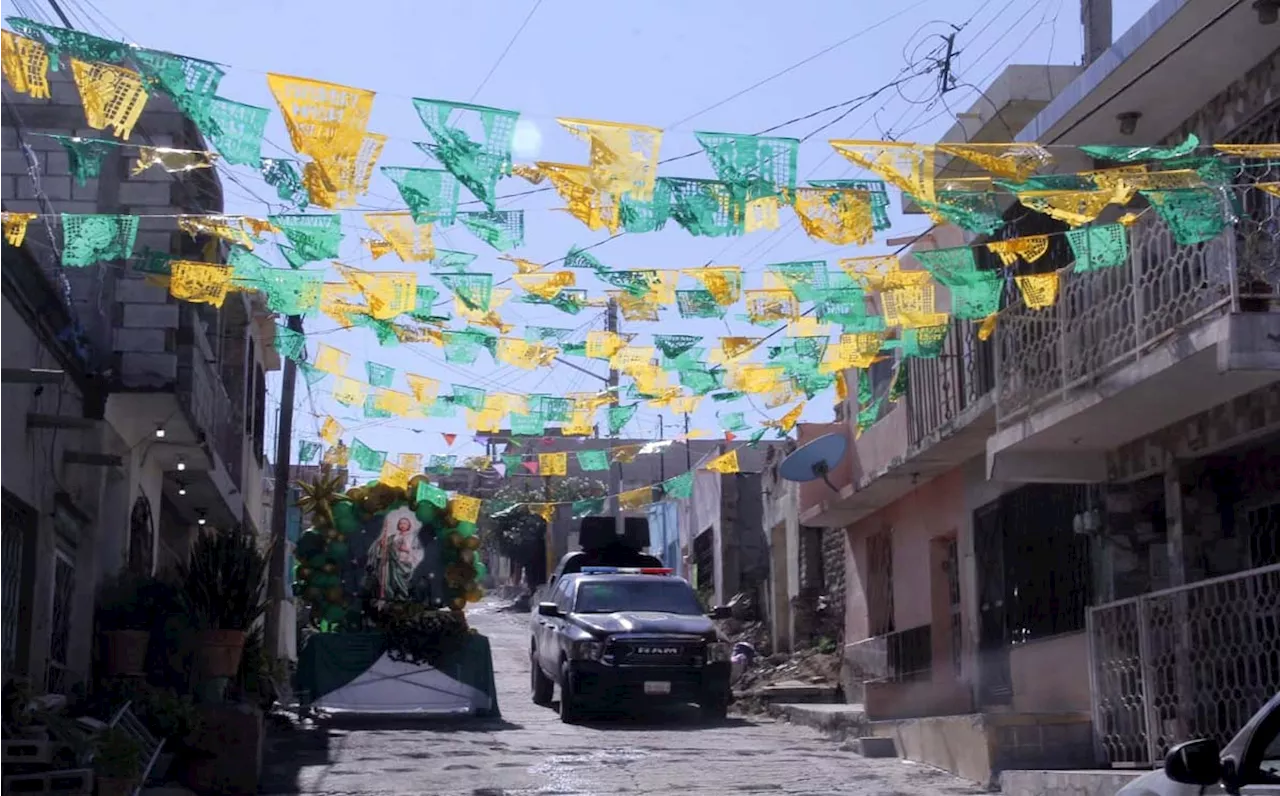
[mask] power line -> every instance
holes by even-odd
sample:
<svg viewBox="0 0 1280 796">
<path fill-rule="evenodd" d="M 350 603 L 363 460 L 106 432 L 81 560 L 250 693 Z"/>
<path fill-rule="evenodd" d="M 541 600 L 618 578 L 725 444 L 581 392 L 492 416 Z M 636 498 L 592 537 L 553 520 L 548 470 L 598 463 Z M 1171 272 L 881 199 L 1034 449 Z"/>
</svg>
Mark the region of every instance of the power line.
<svg viewBox="0 0 1280 796">
<path fill-rule="evenodd" d="M 676 127 L 726 104 L 835 50 L 863 36 L 921 6 L 927 0 L 918 0 L 917 2 L 898 11 L 886 18 L 843 39 L 751 85 L 744 88 L 717 102 L 666 126 L 667 129 Z"/>
<path fill-rule="evenodd" d="M 523 21 L 471 96 L 468 101 L 474 101 L 501 64 L 527 26 L 534 15 L 540 7 L 542 0 L 537 0 Z"/>
</svg>

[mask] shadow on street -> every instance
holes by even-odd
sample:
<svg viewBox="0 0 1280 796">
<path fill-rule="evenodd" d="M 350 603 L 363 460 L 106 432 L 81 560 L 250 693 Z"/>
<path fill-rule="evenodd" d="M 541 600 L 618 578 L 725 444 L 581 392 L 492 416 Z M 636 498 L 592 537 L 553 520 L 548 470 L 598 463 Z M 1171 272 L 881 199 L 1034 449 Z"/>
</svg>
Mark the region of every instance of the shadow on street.
<svg viewBox="0 0 1280 796">
<path fill-rule="evenodd" d="M 386 716 L 347 714 L 331 714 L 300 724 L 288 726 L 274 725 L 269 729 L 259 793 L 298 793 L 303 791 L 300 775 L 304 768 L 333 764 L 340 756 L 341 747 L 349 733 L 366 731 L 415 732 L 429 731 L 456 734 L 478 733 L 485 734 L 519 730 L 524 726 L 500 719 L 481 719 L 463 716 Z"/>
<path fill-rule="evenodd" d="M 587 712 L 577 726 L 585 728 L 620 732 L 685 731 L 696 731 L 711 728 L 727 728 L 751 726 L 751 722 L 739 717 L 729 717 L 723 720 L 708 720 L 701 715 L 697 708 L 689 705 L 661 706 L 631 706 L 617 709 L 601 708 Z M 548 711 L 555 712 L 559 710 L 559 702 L 554 700 Z"/>
</svg>

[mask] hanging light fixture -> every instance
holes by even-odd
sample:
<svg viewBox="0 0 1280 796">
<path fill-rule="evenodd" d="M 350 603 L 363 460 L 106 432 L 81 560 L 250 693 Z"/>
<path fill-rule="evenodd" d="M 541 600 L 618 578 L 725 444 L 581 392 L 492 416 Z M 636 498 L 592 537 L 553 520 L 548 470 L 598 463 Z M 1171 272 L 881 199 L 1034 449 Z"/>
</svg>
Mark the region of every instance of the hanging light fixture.
<svg viewBox="0 0 1280 796">
<path fill-rule="evenodd" d="M 178 482 L 177 494 L 180 496 L 186 496 L 187 490 L 185 483 L 181 481 Z"/>
<path fill-rule="evenodd" d="M 166 435 L 166 431 L 162 425 L 156 427 L 154 434 L 157 439 L 163 439 Z"/>
<path fill-rule="evenodd" d="M 185 460 L 180 456 L 177 461 L 176 468 L 179 471 L 185 471 L 186 467 Z"/>
<path fill-rule="evenodd" d="M 1118 114 L 1116 118 L 1120 125 L 1120 134 L 1128 136 L 1135 134 L 1138 122 L 1142 116 L 1141 112 L 1133 111 Z"/>
</svg>

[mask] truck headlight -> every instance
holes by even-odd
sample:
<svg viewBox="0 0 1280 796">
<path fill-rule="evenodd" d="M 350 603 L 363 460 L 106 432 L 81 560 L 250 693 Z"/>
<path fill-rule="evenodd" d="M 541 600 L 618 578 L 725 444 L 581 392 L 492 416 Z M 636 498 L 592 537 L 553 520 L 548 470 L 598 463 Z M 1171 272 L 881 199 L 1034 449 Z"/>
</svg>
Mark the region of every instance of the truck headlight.
<svg viewBox="0 0 1280 796">
<path fill-rule="evenodd" d="M 724 642 L 711 642 L 706 645 L 705 651 L 706 663 L 728 662 L 731 660 L 732 650 L 732 645 Z"/>
<path fill-rule="evenodd" d="M 584 640 L 582 641 L 575 641 L 570 644 L 568 650 L 568 655 L 571 660 L 597 660 L 602 656 L 605 643 L 591 640 Z"/>
</svg>

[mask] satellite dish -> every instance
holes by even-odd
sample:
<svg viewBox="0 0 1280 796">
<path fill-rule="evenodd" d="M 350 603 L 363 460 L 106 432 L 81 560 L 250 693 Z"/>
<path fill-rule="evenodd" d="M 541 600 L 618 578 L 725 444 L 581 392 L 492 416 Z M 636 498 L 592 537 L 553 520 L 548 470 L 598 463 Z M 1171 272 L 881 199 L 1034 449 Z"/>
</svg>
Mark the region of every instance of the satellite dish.
<svg viewBox="0 0 1280 796">
<path fill-rule="evenodd" d="M 814 439 L 799 448 L 782 461 L 779 468 L 780 475 L 787 480 L 797 482 L 807 482 L 821 478 L 834 492 L 839 490 L 829 479 L 828 474 L 841 460 L 847 451 L 848 443 L 847 437 L 840 433 L 830 433 Z"/>
</svg>

